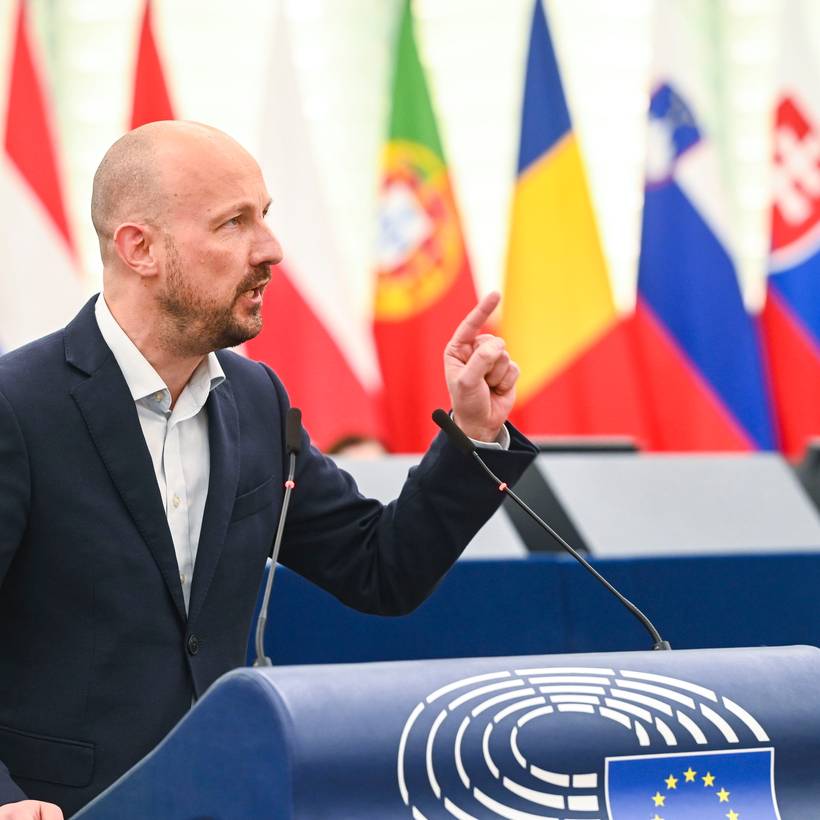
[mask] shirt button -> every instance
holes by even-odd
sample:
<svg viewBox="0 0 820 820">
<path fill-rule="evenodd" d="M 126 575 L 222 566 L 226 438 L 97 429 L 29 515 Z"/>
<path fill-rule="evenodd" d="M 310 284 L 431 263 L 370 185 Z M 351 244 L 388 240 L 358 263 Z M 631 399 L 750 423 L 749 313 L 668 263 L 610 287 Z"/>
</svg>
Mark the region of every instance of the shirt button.
<svg viewBox="0 0 820 820">
<path fill-rule="evenodd" d="M 154 400 L 158 402 L 161 402 L 163 398 L 163 394 L 160 390 L 153 395 Z"/>
<path fill-rule="evenodd" d="M 199 640 L 196 635 L 191 634 L 188 638 L 187 643 L 187 650 L 190 655 L 194 656 L 198 653 L 200 646 Z"/>
<path fill-rule="evenodd" d="M 181 502 L 181 500 L 179 496 L 175 494 L 173 497 L 172 502 L 174 508 L 178 508 Z"/>
</svg>

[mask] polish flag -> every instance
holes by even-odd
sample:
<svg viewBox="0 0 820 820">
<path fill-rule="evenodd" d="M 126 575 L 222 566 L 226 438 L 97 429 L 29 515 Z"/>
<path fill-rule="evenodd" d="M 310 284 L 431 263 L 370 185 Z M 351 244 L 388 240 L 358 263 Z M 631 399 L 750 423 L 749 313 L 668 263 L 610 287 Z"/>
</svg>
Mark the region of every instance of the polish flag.
<svg viewBox="0 0 820 820">
<path fill-rule="evenodd" d="M 285 16 L 280 12 L 273 32 L 268 98 L 266 102 L 261 141 L 261 166 L 273 203 L 267 219 L 283 248 L 284 261 L 272 270 L 273 278 L 265 293 L 263 332 L 244 346 L 249 356 L 269 364 L 284 382 L 292 403 L 302 409 L 307 429 L 316 445 L 326 450 L 347 436 L 380 436 L 375 397 L 380 389 L 379 371 L 368 320 L 357 310 L 348 281 L 348 274 L 335 241 L 311 147 L 309 129 L 302 109 Z"/>
<path fill-rule="evenodd" d="M 9 81 L 2 151 L 0 155 L 0 218 L 4 227 L 0 234 L 0 350 L 6 351 L 60 328 L 72 318 L 86 297 L 86 290 L 80 274 L 77 254 L 66 214 L 50 114 L 30 36 L 26 3 L 20 0 L 17 8 L 8 72 Z"/>
</svg>

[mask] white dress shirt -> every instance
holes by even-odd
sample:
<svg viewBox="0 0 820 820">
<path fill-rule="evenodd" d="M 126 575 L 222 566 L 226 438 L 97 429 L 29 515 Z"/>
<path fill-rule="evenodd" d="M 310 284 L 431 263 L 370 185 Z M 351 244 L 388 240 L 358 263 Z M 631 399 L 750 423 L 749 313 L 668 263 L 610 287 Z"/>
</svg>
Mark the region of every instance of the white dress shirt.
<svg viewBox="0 0 820 820">
<path fill-rule="evenodd" d="M 160 495 L 165 511 L 175 550 L 186 610 L 189 604 L 192 579 L 209 483 L 210 457 L 206 403 L 210 392 L 225 380 L 225 375 L 214 353 L 210 353 L 195 370 L 172 410 L 170 391 L 159 375 L 115 320 L 101 293 L 96 302 L 95 313 L 100 332 L 119 365 L 136 406 L 140 424 L 152 461 Z"/>
<path fill-rule="evenodd" d="M 214 353 L 210 353 L 195 370 L 172 410 L 170 391 L 159 375 L 115 320 L 101 293 L 96 302 L 95 313 L 100 332 L 119 365 L 136 406 L 140 424 L 152 461 L 160 495 L 165 511 L 175 550 L 186 610 L 189 604 L 192 579 L 209 484 L 210 456 L 206 403 L 210 392 L 225 380 L 225 375 Z M 505 424 L 495 442 L 474 442 L 478 447 L 509 449 L 510 436 Z"/>
</svg>

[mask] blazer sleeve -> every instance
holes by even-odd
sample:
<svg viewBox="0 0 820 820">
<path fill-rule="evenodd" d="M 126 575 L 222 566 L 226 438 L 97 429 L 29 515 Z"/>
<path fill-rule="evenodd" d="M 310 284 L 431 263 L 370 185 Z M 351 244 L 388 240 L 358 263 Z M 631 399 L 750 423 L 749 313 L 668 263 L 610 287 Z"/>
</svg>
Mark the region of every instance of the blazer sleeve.
<svg viewBox="0 0 820 820">
<path fill-rule="evenodd" d="M 354 479 L 311 446 L 307 434 L 303 433 L 302 450 L 297 460 L 296 487 L 286 525 L 279 561 L 333 594 L 344 603 L 361 611 L 385 615 L 407 614 L 424 601 L 483 524 L 500 505 L 504 497 L 473 460 L 450 444 L 442 432 L 436 437 L 419 465 L 410 471 L 398 499 L 386 505 L 364 497 L 357 489 Z M 517 480 L 536 455 L 536 448 L 510 425 L 511 441 L 510 451 L 486 449 L 480 452 L 491 468 L 510 484 Z M 287 398 L 280 383 L 279 388 L 283 415 L 287 408 Z"/>
<path fill-rule="evenodd" d="M 0 596 L 4 579 L 24 535 L 28 515 L 30 491 L 30 470 L 23 435 L 13 410 L 3 393 L 0 391 Z M 27 799 L 25 795 L 11 778 L 5 765 L 0 760 L 0 805 Z"/>
</svg>

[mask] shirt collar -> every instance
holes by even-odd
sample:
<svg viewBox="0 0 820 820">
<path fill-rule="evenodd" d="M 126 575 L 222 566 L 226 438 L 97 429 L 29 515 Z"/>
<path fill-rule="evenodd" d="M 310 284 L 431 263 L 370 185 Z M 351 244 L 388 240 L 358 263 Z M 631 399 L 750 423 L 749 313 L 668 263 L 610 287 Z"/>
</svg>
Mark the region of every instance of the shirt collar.
<svg viewBox="0 0 820 820">
<path fill-rule="evenodd" d="M 104 340 L 114 356 L 122 372 L 132 397 L 136 401 L 168 390 L 166 384 L 117 322 L 101 293 L 96 300 L 95 309 L 96 320 Z M 211 352 L 196 369 L 188 384 L 196 387 L 196 392 L 200 394 L 202 405 L 207 398 L 208 393 L 225 380 L 224 372 L 214 352 Z"/>
</svg>

